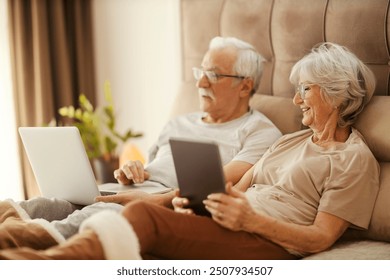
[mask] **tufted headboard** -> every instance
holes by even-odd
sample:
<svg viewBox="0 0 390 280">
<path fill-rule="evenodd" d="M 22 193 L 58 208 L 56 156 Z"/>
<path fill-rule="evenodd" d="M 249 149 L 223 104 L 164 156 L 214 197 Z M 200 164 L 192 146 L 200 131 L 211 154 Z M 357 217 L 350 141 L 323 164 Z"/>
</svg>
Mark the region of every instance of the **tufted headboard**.
<svg viewBox="0 0 390 280">
<path fill-rule="evenodd" d="M 261 106 L 264 95 L 292 98 L 294 94 L 293 86 L 289 82 L 289 74 L 294 63 L 304 56 L 312 47 L 321 42 L 330 41 L 346 46 L 365 62 L 374 71 L 377 81 L 375 96 L 390 96 L 390 77 L 389 73 L 390 57 L 389 0 L 237 0 L 180 0 L 181 28 L 182 82 L 174 109 L 173 114 L 178 114 L 190 111 L 198 110 L 198 99 L 191 70 L 195 66 L 199 66 L 204 55 L 207 50 L 209 41 L 216 36 L 231 36 L 240 38 L 254 45 L 257 49 L 267 60 L 259 89 L 252 102 Z M 300 114 L 292 104 L 290 109 L 292 118 L 290 125 L 276 119 L 276 124 L 282 125 L 281 131 L 285 133 L 292 132 L 300 128 Z"/>
<path fill-rule="evenodd" d="M 259 91 L 262 94 L 288 97 L 292 97 L 293 89 L 288 79 L 291 67 L 315 45 L 321 42 L 330 41 L 346 46 L 371 67 L 377 78 L 377 84 L 376 95 L 389 95 L 389 72 L 390 54 L 389 50 L 390 40 L 389 4 L 389 0 L 242 0 L 181 0 L 183 76 L 184 81 L 193 82 L 191 68 L 195 65 L 199 65 L 211 39 L 216 36 L 231 36 L 240 38 L 254 45 L 257 50 L 267 59 Z"/>
<path fill-rule="evenodd" d="M 181 27 L 182 83 L 173 108 L 172 115 L 199 110 L 198 96 L 191 70 L 195 66 L 199 66 L 211 39 L 216 36 L 233 36 L 244 40 L 254 45 L 267 60 L 259 89 L 252 99 L 251 106 L 265 113 L 285 134 L 301 129 L 301 112 L 291 103 L 295 91 L 289 81 L 289 74 L 292 66 L 314 46 L 320 42 L 329 41 L 348 47 L 374 71 L 377 81 L 377 85 L 374 97 L 357 122 L 356 126 L 363 134 L 381 166 L 381 188 L 370 229 L 366 236 L 375 239 L 390 241 L 390 212 L 387 207 L 390 203 L 390 79 L 389 73 L 390 65 L 390 29 L 389 0 L 214 0 L 180 0 Z"/>
</svg>

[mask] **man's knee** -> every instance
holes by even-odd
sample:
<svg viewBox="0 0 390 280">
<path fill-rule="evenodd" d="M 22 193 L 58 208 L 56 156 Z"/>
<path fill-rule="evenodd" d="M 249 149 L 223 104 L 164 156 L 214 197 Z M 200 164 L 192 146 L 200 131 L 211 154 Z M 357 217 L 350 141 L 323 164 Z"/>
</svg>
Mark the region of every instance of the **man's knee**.
<svg viewBox="0 0 390 280">
<path fill-rule="evenodd" d="M 122 215 L 127 218 L 130 217 L 136 213 L 140 213 L 144 212 L 147 207 L 148 207 L 149 203 L 139 200 L 132 202 L 127 204 L 122 211 Z"/>
<path fill-rule="evenodd" d="M 73 204 L 65 200 L 53 198 L 37 197 L 32 199 L 21 201 L 18 204 L 30 217 L 32 219 L 42 218 L 48 221 L 61 220 L 65 218 L 76 210 L 81 208 L 81 207 Z"/>
<path fill-rule="evenodd" d="M 158 206 L 152 203 L 143 201 L 142 200 L 138 200 L 127 204 L 122 211 L 122 215 L 131 223 L 135 222 L 134 221 L 139 219 L 144 221 L 153 216 L 153 212 L 158 210 L 154 208 L 158 208 L 161 206 Z"/>
</svg>

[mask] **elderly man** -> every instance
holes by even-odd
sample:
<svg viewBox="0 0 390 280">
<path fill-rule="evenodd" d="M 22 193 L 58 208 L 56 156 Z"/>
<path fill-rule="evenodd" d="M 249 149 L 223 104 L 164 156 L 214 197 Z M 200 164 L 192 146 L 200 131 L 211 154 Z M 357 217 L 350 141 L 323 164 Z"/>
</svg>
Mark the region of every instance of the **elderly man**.
<svg viewBox="0 0 390 280">
<path fill-rule="evenodd" d="M 265 151 L 268 146 L 281 136 L 279 132 L 264 115 L 249 108 L 249 99 L 257 90 L 261 76 L 263 58 L 256 52 L 252 46 L 235 38 L 226 38 L 216 37 L 210 43 L 209 51 L 205 54 L 201 68 L 193 68 L 193 73 L 196 80 L 200 99 L 201 112 L 189 114 L 176 118 L 168 123 L 162 132 L 155 146 L 151 149 L 152 159 L 145 170 L 140 162 L 130 161 L 121 168 L 115 171 L 114 175 L 121 184 L 143 183 L 145 179 L 158 182 L 170 187 L 177 187 L 177 181 L 168 141 L 169 137 L 176 136 L 189 138 L 195 140 L 213 140 L 219 144 L 226 180 L 236 183 L 242 176 L 260 157 Z M 151 195 L 140 192 L 134 192 L 108 196 L 97 197 L 97 201 L 114 202 L 124 204 L 137 198 Z M 175 192 L 173 191 L 162 195 L 153 195 L 150 199 L 170 207 Z"/>
<path fill-rule="evenodd" d="M 145 168 L 138 162 L 129 162 L 113 173 L 121 184 L 141 183 L 147 180 L 157 182 L 174 189 L 178 186 L 172 157 L 168 142 L 169 137 L 186 137 L 195 140 L 212 140 L 219 144 L 226 181 L 237 183 L 244 173 L 254 165 L 272 143 L 280 137 L 281 133 L 265 116 L 249 107 L 249 99 L 257 90 L 262 72 L 262 64 L 264 60 L 251 45 L 235 38 L 226 38 L 216 37 L 210 43 L 209 49 L 205 55 L 200 68 L 193 68 L 194 76 L 197 82 L 201 107 L 201 112 L 193 113 L 177 117 L 169 122 L 163 130 L 156 144 L 152 149 L 152 158 Z M 130 192 L 104 197 L 97 197 L 98 202 L 80 209 L 66 201 L 43 198 L 38 198 L 17 203 L 10 201 L 2 201 L 0 205 L 0 248 L 26 246 L 38 249 L 50 247 L 75 234 L 83 221 L 93 214 L 104 209 L 112 209 L 117 212 L 121 210 L 126 203 L 138 199 L 148 200 L 163 205 L 172 207 L 171 202 L 175 195 L 175 191 L 171 191 L 164 194 L 149 195 L 139 191 L 128 191 Z M 14 225 L 25 225 L 23 237 Z"/>
</svg>

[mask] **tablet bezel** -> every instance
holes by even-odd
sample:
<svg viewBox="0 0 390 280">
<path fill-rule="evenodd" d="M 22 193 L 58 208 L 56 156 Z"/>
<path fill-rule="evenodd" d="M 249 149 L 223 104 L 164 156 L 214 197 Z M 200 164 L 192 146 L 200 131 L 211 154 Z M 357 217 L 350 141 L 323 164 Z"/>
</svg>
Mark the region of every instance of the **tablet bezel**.
<svg viewBox="0 0 390 280">
<path fill-rule="evenodd" d="M 173 158 L 180 192 L 180 196 L 188 198 L 190 202 L 187 207 L 192 209 L 195 214 L 209 216 L 211 215 L 204 207 L 203 201 L 209 194 L 225 192 L 225 179 L 218 146 L 215 142 L 209 141 L 195 141 L 183 138 L 177 138 L 171 137 L 169 141 L 171 148 Z"/>
</svg>

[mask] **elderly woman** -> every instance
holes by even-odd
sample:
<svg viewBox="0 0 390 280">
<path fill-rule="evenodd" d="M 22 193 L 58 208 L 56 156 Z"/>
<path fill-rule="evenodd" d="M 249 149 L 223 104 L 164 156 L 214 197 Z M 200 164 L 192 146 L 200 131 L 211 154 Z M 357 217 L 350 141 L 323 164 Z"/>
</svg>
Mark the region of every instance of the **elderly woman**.
<svg viewBox="0 0 390 280">
<path fill-rule="evenodd" d="M 122 214 L 103 212 L 92 217 L 84 223 L 82 232 L 62 245 L 41 252 L 28 249 L 3 250 L 0 255 L 4 258 L 52 258 L 56 259 L 71 258 L 152 258 L 175 259 L 293 259 L 308 254 L 322 251 L 330 247 L 348 228 L 367 229 L 373 209 L 379 186 L 379 166 L 360 134 L 352 125 L 373 94 L 375 83 L 373 73 L 353 54 L 345 48 L 335 44 L 323 43 L 302 59 L 293 67 L 290 79 L 297 89 L 293 102 L 302 109 L 303 115 L 302 124 L 310 128 L 280 138 L 233 188 L 229 182 L 226 187 L 226 194 L 220 193 L 210 194 L 204 203 L 213 218 L 193 215 L 190 209 L 183 208 L 188 202 L 186 198 L 175 197 L 173 201 L 175 211 L 141 201 L 128 204 Z"/>
</svg>

